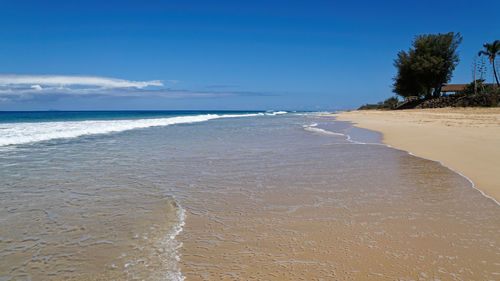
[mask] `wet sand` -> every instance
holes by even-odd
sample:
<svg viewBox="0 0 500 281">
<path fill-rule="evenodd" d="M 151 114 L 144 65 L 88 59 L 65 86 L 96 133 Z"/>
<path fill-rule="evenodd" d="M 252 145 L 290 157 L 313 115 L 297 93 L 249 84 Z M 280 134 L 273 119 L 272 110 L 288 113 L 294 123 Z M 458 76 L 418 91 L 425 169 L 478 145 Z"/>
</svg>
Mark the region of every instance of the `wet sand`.
<svg viewBox="0 0 500 281">
<path fill-rule="evenodd" d="M 207 197 L 207 204 L 198 208 L 190 208 L 182 238 L 183 244 L 181 261 L 183 275 L 189 280 L 492 280 L 500 276 L 499 252 L 498 248 L 500 231 L 498 219 L 490 220 L 495 213 L 486 214 L 496 207 L 491 200 L 474 212 L 486 212 L 484 217 L 470 215 L 470 205 L 485 204 L 476 191 L 463 190 L 465 197 L 472 197 L 469 207 L 458 206 L 464 199 L 449 203 L 452 198 L 440 199 L 445 191 L 466 182 L 458 180 L 452 173 L 443 172 L 443 177 L 449 177 L 450 186 L 444 185 L 439 192 L 430 187 L 417 196 L 408 190 L 403 190 L 418 203 L 410 204 L 406 195 L 380 197 L 380 190 L 374 191 L 364 187 L 339 188 L 331 185 L 315 186 L 309 189 L 282 187 L 274 189 L 258 189 L 252 194 L 242 191 L 234 191 Z M 397 184 L 389 188 L 388 194 L 398 188 Z M 420 204 L 429 200 L 434 200 L 434 204 Z M 428 168 L 441 168 L 436 164 Z"/>
<path fill-rule="evenodd" d="M 0 191 L 2 199 L 0 237 L 0 280 L 172 280 L 200 280 L 498 280 L 500 273 L 500 207 L 476 191 L 467 180 L 436 162 L 412 156 L 405 152 L 380 145 L 378 133 L 352 127 L 349 122 L 340 122 L 329 116 L 289 114 L 281 117 L 229 118 L 198 124 L 152 128 L 118 134 L 29 145 L 1 152 L 0 161 Z"/>
<path fill-rule="evenodd" d="M 342 112 L 335 115 L 340 121 L 351 121 L 358 127 L 378 131 L 383 134 L 383 142 L 397 148 L 407 150 L 418 156 L 438 161 L 468 177 L 473 181 L 476 187 L 500 202 L 500 108 L 445 108 L 443 109 L 427 109 L 392 111 L 379 111 L 373 110 Z"/>
<path fill-rule="evenodd" d="M 500 210 L 495 202 L 482 196 L 466 179 L 437 163 L 409 155 L 405 152 L 378 145 L 366 145 L 346 141 L 343 136 L 295 131 L 287 137 L 273 136 L 278 142 L 269 142 L 263 137 L 257 150 L 254 143 L 241 143 L 235 148 L 236 142 L 227 143 L 223 157 L 213 161 L 197 179 L 201 183 L 198 190 L 180 200 L 187 213 L 186 224 L 178 239 L 184 244 L 181 250 L 181 270 L 187 280 L 496 280 L 500 275 Z M 242 148 L 247 152 L 246 157 L 227 162 L 232 152 Z M 337 133 L 347 132 L 348 128 L 336 128 Z M 320 120 L 312 118 L 311 123 L 322 125 Z"/>
</svg>

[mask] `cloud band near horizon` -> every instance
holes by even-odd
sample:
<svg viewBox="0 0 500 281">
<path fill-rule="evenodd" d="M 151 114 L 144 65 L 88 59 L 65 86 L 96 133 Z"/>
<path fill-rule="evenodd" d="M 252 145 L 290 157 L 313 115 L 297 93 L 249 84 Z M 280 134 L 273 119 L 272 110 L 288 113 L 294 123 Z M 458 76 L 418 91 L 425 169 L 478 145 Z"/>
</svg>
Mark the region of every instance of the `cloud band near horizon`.
<svg viewBox="0 0 500 281">
<path fill-rule="evenodd" d="M 240 91 L 203 91 L 179 89 L 171 89 L 164 87 L 164 83 L 160 80 L 142 81 L 136 81 L 106 77 L 92 76 L 58 75 L 38 75 L 16 74 L 0 74 L 0 102 L 5 102 L 19 100 L 30 100 L 38 98 L 36 97 L 45 98 L 49 97 L 58 98 L 72 96 L 82 96 L 123 97 L 151 97 L 174 98 L 199 98 L 231 96 L 261 96 L 269 94 Z M 177 80 L 165 80 L 170 83 L 177 83 Z"/>
<path fill-rule="evenodd" d="M 132 87 L 141 89 L 150 86 L 163 86 L 162 82 L 158 80 L 146 81 L 135 81 L 113 78 L 93 76 L 54 75 L 35 75 L 13 74 L 0 74 L 0 86 L 26 85 L 37 86 L 89 86 L 107 88 L 127 88 Z"/>
</svg>

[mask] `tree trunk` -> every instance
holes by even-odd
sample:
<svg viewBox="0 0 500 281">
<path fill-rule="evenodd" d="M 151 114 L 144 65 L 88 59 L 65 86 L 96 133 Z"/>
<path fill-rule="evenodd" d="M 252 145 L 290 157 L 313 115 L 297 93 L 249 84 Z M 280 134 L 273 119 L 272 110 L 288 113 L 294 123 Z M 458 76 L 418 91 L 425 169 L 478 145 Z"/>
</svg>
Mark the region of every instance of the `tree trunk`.
<svg viewBox="0 0 500 281">
<path fill-rule="evenodd" d="M 497 76 L 495 64 L 495 60 L 493 58 L 492 63 L 493 68 L 495 79 L 496 79 L 497 87 L 500 86 L 500 84 Z"/>
<path fill-rule="evenodd" d="M 441 95 L 441 87 L 443 86 L 438 86 L 434 88 L 434 92 L 433 97 L 436 98 L 440 97 Z"/>
<path fill-rule="evenodd" d="M 497 105 L 498 107 L 498 95 L 500 94 L 500 90 L 498 89 L 500 86 L 496 71 L 495 62 L 494 58 L 493 61 L 493 68 L 494 74 L 496 81 L 497 85 L 497 89 L 494 89 L 493 91 L 493 95 L 492 106 L 496 107 Z"/>
<path fill-rule="evenodd" d="M 425 99 L 431 99 L 432 97 L 432 88 L 428 88 L 425 95 Z"/>
</svg>

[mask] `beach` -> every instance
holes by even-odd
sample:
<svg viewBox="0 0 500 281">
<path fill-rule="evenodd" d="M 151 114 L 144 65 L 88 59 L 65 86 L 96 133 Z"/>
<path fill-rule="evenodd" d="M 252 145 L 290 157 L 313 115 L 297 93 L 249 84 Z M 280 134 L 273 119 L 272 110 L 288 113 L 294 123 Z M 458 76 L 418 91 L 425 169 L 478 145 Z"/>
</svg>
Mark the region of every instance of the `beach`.
<svg viewBox="0 0 500 281">
<path fill-rule="evenodd" d="M 0 139 L 0 194 L 2 226 L 0 230 L 0 279 L 7 280 L 365 280 L 496 280 L 500 274 L 500 209 L 496 202 L 484 196 L 465 178 L 437 162 L 418 157 L 380 143 L 380 134 L 319 113 L 303 112 L 100 112 L 16 113 L 4 114 Z"/>
<path fill-rule="evenodd" d="M 391 146 L 408 151 L 420 157 L 442 162 L 446 166 L 464 175 L 473 181 L 476 187 L 487 195 L 492 197 L 500 202 L 500 108 L 440 108 L 438 109 L 419 109 L 392 111 L 367 110 L 363 111 L 346 111 L 335 115 L 338 120 L 352 122 L 358 127 L 378 131 L 383 134 L 383 142 Z"/>
<path fill-rule="evenodd" d="M 500 273 L 497 261 L 499 232 L 498 205 L 471 187 L 469 181 L 436 162 L 409 155 L 404 151 L 396 150 L 377 143 L 366 143 L 373 140 L 373 136 L 366 136 L 364 130 L 358 131 L 355 139 L 353 130 L 347 122 L 331 122 L 329 117 L 308 117 L 302 131 L 273 125 L 273 138 L 256 133 L 227 142 L 222 158 L 232 162 L 213 161 L 202 181 L 210 183 L 210 191 L 200 188 L 199 195 L 193 194 L 182 202 L 187 214 L 185 227 L 178 240 L 184 244 L 181 250 L 181 271 L 188 280 L 373 280 L 494 280 Z M 243 158 L 233 158 L 237 151 L 246 151 Z M 205 198 L 201 202 L 192 198 Z"/>
</svg>

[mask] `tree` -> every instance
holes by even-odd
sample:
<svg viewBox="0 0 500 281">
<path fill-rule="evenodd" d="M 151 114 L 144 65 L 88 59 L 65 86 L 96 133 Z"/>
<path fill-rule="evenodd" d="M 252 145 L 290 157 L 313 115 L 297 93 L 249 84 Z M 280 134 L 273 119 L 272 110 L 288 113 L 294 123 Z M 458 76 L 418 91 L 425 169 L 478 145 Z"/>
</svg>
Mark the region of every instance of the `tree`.
<svg viewBox="0 0 500 281">
<path fill-rule="evenodd" d="M 382 102 L 378 102 L 377 104 L 367 104 L 363 105 L 359 108 L 357 109 L 362 110 L 376 109 L 379 110 L 389 110 L 395 109 L 398 105 L 399 101 L 397 96 L 393 96 L 395 97 L 391 97 Z"/>
<path fill-rule="evenodd" d="M 435 97 L 439 97 L 441 93 L 441 87 L 451 79 L 452 73 L 459 61 L 458 54 L 456 50 L 462 39 L 459 33 L 450 32 L 445 34 L 429 34 L 417 36 L 412 43 L 412 47 L 408 52 L 402 51 L 399 52 L 394 64 L 398 69 L 397 75 L 394 79 L 393 92 L 404 97 L 425 95 L 426 98 Z"/>
<path fill-rule="evenodd" d="M 397 76 L 394 78 L 393 91 L 399 95 L 405 98 L 412 96 L 420 96 L 423 91 L 423 88 L 419 81 L 417 74 L 412 68 L 414 58 L 404 51 L 400 51 L 397 55 L 397 57 L 394 62 L 395 66 L 398 70 Z"/>
<path fill-rule="evenodd" d="M 394 96 L 387 99 L 383 102 L 384 107 L 388 108 L 389 109 L 395 109 L 397 106 L 399 101 L 397 97 L 398 96 Z"/>
<path fill-rule="evenodd" d="M 484 55 L 488 56 L 489 60 L 492 65 L 494 74 L 496 80 L 497 86 L 500 86 L 500 84 L 497 76 L 496 69 L 495 61 L 496 55 L 500 55 L 500 40 L 495 40 L 493 43 L 489 44 L 490 43 L 486 43 L 482 46 L 486 49 L 485 50 L 481 50 L 478 54 L 479 56 Z"/>
<path fill-rule="evenodd" d="M 485 79 L 477 79 L 470 83 L 465 86 L 464 89 L 457 93 L 458 95 L 462 95 L 466 96 L 476 94 L 488 94 L 488 92 L 489 88 L 486 88 L 484 84 Z"/>
</svg>

